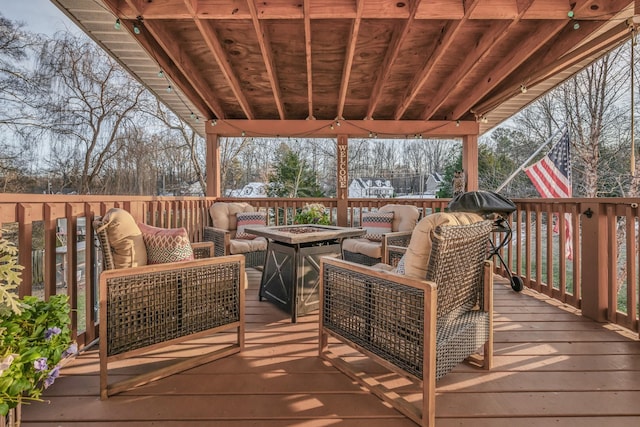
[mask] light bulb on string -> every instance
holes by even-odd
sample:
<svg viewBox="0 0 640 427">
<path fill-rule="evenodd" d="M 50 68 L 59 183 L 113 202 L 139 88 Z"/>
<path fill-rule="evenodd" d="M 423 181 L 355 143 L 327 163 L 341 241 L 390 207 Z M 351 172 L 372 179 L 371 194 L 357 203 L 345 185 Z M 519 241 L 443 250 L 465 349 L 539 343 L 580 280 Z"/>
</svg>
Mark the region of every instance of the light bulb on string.
<svg viewBox="0 0 640 427">
<path fill-rule="evenodd" d="M 164 73 L 162 69 L 161 68 L 158 72 L 158 76 L 159 78 L 163 78 L 164 77 Z"/>
<path fill-rule="evenodd" d="M 139 35 L 141 31 L 137 24 L 133 24 L 133 32 L 137 35 Z"/>
<path fill-rule="evenodd" d="M 245 131 L 242 131 L 241 134 L 242 137 L 245 137 L 246 134 Z"/>
<path fill-rule="evenodd" d="M 522 84 L 520 88 L 522 94 L 527 93 L 528 89 L 526 85 Z"/>
<path fill-rule="evenodd" d="M 172 86 L 170 85 L 168 85 L 166 89 L 167 93 L 171 93 L 172 91 Z"/>
<path fill-rule="evenodd" d="M 212 119 L 211 122 L 211 126 L 215 126 L 217 125 L 217 121 L 216 119 Z"/>
<path fill-rule="evenodd" d="M 119 30 L 121 29 L 121 22 L 119 18 L 117 19 L 116 20 L 114 24 L 114 29 Z"/>
</svg>

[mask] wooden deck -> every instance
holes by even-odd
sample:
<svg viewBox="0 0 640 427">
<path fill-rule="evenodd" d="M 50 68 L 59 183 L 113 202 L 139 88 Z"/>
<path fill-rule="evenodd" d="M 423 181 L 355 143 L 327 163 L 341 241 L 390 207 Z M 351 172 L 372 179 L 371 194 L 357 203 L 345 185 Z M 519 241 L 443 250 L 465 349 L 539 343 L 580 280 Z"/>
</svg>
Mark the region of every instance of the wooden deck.
<svg viewBox="0 0 640 427">
<path fill-rule="evenodd" d="M 260 272 L 249 269 L 250 284 L 247 293 L 247 332 L 244 352 L 112 397 L 105 402 L 99 399 L 97 350 L 87 351 L 63 369 L 62 377 L 45 393 L 49 403 L 33 403 L 23 409 L 23 427 L 83 426 L 92 427 L 223 427 L 339 426 L 352 427 L 401 427 L 415 424 L 317 358 L 317 313 L 303 317 L 295 324 L 290 324 L 290 316 L 274 307 L 270 302 L 258 302 L 257 293 Z M 438 383 L 436 403 L 437 427 L 464 426 L 484 427 L 519 426 L 640 426 L 640 342 L 631 335 L 613 326 L 594 323 L 577 316 L 572 309 L 529 291 L 517 293 L 498 280 L 495 295 L 495 366 L 491 373 L 462 364 Z M 406 381 L 381 373 L 380 379 L 401 393 L 410 394 L 417 390 Z M 129 360 L 109 373 L 113 376 L 129 375 L 141 369 L 139 364 Z M 178 352 L 196 351 L 202 343 L 179 347 Z M 157 363 L 161 363 L 166 354 L 154 354 Z"/>
</svg>

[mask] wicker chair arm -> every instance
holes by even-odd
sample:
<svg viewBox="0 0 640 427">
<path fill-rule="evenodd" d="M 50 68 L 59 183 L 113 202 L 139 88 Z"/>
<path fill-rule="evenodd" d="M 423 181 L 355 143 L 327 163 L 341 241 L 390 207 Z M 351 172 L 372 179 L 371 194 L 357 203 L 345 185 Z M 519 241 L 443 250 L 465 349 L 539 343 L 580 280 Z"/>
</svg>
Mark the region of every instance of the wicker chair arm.
<svg viewBox="0 0 640 427">
<path fill-rule="evenodd" d="M 194 259 L 204 259 L 209 258 L 214 256 L 214 242 L 194 242 L 196 243 L 191 243 L 192 249 L 194 253 Z"/>
<path fill-rule="evenodd" d="M 231 237 L 230 231 L 218 228 L 208 226 L 204 226 L 203 241 L 214 242 L 214 256 L 216 257 L 228 255 L 230 254 L 229 249 Z"/>
<path fill-rule="evenodd" d="M 412 235 L 412 231 L 403 231 L 399 232 L 383 233 L 382 244 L 382 262 L 395 267 L 402 256 L 404 252 L 400 253 L 398 250 L 394 249 L 390 251 L 389 247 L 400 248 L 406 248 L 409 244 Z"/>
</svg>

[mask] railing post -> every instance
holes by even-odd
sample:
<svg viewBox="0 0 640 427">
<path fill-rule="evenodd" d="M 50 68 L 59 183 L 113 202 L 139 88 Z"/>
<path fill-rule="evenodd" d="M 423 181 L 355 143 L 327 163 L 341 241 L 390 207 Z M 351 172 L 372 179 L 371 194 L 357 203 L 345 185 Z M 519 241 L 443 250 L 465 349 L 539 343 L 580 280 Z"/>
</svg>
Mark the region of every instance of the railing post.
<svg viewBox="0 0 640 427">
<path fill-rule="evenodd" d="M 348 139 L 347 135 L 339 135 L 337 139 L 337 185 L 337 215 L 336 222 L 338 226 L 347 226 L 348 218 L 347 212 L 348 208 Z"/>
<path fill-rule="evenodd" d="M 583 316 L 599 322 L 605 322 L 607 311 L 607 273 L 608 269 L 607 256 L 607 245 L 602 242 L 607 242 L 606 216 L 603 204 L 594 202 L 592 203 L 582 203 L 579 210 L 582 214 L 581 229 L 581 255 L 582 259 L 581 268 L 582 283 L 575 284 L 582 287 L 582 299 L 581 308 Z"/>
</svg>

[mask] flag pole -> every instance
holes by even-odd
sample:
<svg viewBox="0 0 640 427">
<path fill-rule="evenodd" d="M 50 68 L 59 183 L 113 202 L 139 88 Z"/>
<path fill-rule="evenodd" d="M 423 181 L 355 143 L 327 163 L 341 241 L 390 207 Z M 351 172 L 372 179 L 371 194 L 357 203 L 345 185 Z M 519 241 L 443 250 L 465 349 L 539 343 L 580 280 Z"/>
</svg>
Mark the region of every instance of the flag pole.
<svg viewBox="0 0 640 427">
<path fill-rule="evenodd" d="M 514 171 L 494 192 L 500 192 L 510 181 L 514 179 L 516 175 L 524 169 L 537 155 L 542 149 L 546 146 L 560 133 L 566 129 L 566 125 L 556 131 L 554 134 L 540 145 L 533 154 L 522 163 L 519 168 Z"/>
</svg>

